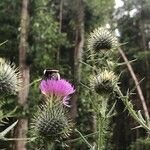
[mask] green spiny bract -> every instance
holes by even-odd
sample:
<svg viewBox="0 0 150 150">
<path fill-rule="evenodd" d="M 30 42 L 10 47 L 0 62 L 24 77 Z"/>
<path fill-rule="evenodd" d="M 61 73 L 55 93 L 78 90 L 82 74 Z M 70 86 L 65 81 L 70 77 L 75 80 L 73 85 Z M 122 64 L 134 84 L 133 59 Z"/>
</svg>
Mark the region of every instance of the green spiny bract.
<svg viewBox="0 0 150 150">
<path fill-rule="evenodd" d="M 0 93 L 3 94 L 16 94 L 16 91 L 17 93 L 20 87 L 21 80 L 20 75 L 18 68 L 16 68 L 15 64 L 12 64 L 8 62 L 1 58 L 0 59 Z"/>
<path fill-rule="evenodd" d="M 58 104 L 53 105 L 51 108 L 48 103 L 44 105 L 42 105 L 39 109 L 36 116 L 35 117 L 33 125 L 33 127 L 37 134 L 36 136 L 37 136 L 45 141 L 53 142 L 56 141 L 61 141 L 61 140 L 66 138 L 70 135 L 72 128 L 72 124 L 70 120 L 66 115 L 66 113 L 62 105 Z"/>
<path fill-rule="evenodd" d="M 101 95 L 102 93 L 102 95 L 106 94 L 110 94 L 114 92 L 115 90 L 115 88 L 117 84 L 118 79 L 115 75 L 114 72 L 106 70 L 104 70 L 104 71 L 99 74 L 100 75 L 94 76 L 91 80 L 91 85 L 96 93 L 97 93 Z"/>
<path fill-rule="evenodd" d="M 105 50 L 109 50 L 113 49 L 117 47 L 118 40 L 117 39 L 107 28 L 100 27 L 96 29 L 90 34 L 90 36 L 88 40 L 88 49 L 90 50 L 94 50 L 98 52 L 98 51 Z"/>
</svg>

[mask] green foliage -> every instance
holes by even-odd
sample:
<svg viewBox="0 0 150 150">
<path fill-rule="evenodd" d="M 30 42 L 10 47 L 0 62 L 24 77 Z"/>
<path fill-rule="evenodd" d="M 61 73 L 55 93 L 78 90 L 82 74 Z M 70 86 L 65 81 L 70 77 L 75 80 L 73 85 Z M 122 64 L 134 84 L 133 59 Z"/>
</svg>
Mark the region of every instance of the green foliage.
<svg viewBox="0 0 150 150">
<path fill-rule="evenodd" d="M 114 5 L 114 0 L 86 0 L 85 7 L 86 8 L 85 11 L 85 16 L 87 20 L 85 23 L 86 30 L 88 31 L 90 28 L 90 31 L 95 28 L 101 25 L 102 26 L 109 22 L 110 22 L 110 18 L 113 16 L 111 16 L 114 9 L 113 7 Z"/>
<path fill-rule="evenodd" d="M 1 46 L 0 47 L 0 56 L 3 57 L 7 58 L 7 59 L 16 63 L 18 62 L 17 55 L 18 57 L 18 42 L 19 32 L 18 30 L 20 22 L 20 18 L 15 16 L 19 16 L 20 12 L 20 7 L 21 1 L 17 0 L 1 0 L 0 5 L 0 39 L 0 43 L 1 43 L 7 40 L 7 42 Z"/>
<path fill-rule="evenodd" d="M 132 143 L 131 148 L 130 146 L 130 150 L 149 150 L 150 148 L 150 139 L 148 138 L 144 139 L 137 139 L 136 142 Z"/>
<path fill-rule="evenodd" d="M 59 24 L 54 15 L 55 13 L 51 6 L 49 5 L 49 1 L 47 0 L 37 0 L 39 1 L 34 1 L 33 6 L 34 6 L 32 11 L 31 32 L 31 39 L 32 43 L 30 43 L 30 48 L 27 60 L 29 63 L 33 62 L 33 64 L 36 64 L 35 66 L 33 66 L 36 71 L 36 68 L 39 75 L 39 71 L 43 70 L 43 66 L 46 68 L 53 67 L 51 68 L 56 67 L 57 63 L 56 62 L 56 57 L 59 46 L 66 45 L 67 42 L 65 33 L 60 33 L 59 28 Z M 37 68 L 37 63 L 38 64 L 38 68 Z"/>
</svg>

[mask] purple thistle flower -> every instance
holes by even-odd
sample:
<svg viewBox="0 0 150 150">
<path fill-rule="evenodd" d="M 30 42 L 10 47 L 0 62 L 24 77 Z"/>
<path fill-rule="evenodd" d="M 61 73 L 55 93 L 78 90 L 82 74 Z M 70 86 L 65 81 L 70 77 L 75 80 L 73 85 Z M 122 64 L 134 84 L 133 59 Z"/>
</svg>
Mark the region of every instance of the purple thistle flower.
<svg viewBox="0 0 150 150">
<path fill-rule="evenodd" d="M 40 84 L 40 88 L 42 93 L 43 94 L 47 96 L 54 96 L 62 98 L 62 100 L 64 104 L 64 105 L 68 106 L 69 95 L 74 93 L 75 91 L 74 87 L 67 81 L 63 79 L 57 80 L 51 79 L 47 79 L 49 80 L 42 80 Z"/>
</svg>

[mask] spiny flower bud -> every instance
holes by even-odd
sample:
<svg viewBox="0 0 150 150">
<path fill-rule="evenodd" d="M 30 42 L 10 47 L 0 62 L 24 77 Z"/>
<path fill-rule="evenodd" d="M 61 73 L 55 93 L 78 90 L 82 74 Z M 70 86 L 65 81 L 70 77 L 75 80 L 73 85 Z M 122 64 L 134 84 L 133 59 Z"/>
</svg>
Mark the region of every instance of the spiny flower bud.
<svg viewBox="0 0 150 150">
<path fill-rule="evenodd" d="M 115 75 L 114 72 L 106 70 L 104 70 L 104 71 L 99 74 L 99 75 L 95 77 L 91 80 L 91 84 L 96 93 L 101 94 L 99 95 L 104 94 L 109 94 L 113 93 L 114 89 L 115 91 L 115 87 L 117 84 L 118 79 Z"/>
<path fill-rule="evenodd" d="M 88 40 L 88 49 L 91 50 L 99 51 L 104 50 L 108 50 L 113 49 L 117 47 L 117 43 L 118 43 L 117 39 L 108 29 L 103 27 L 100 27 L 96 29 L 90 34 L 90 38 Z"/>
<path fill-rule="evenodd" d="M 16 91 L 17 93 L 20 87 L 21 80 L 20 75 L 18 68 L 16 68 L 15 64 L 11 64 L 11 63 L 4 60 L 5 59 L 0 58 L 0 93 L 7 94 L 16 94 Z"/>
<path fill-rule="evenodd" d="M 46 104 L 41 107 L 38 112 L 37 115 L 34 120 L 34 128 L 37 133 L 38 136 L 45 140 L 53 142 L 55 141 L 59 141 L 63 139 L 68 137 L 70 135 L 72 128 L 72 124 L 70 120 L 70 119 L 67 118 L 66 113 L 62 106 L 62 105 L 58 104 L 60 105 L 55 104 L 57 105 L 50 107 L 49 104 Z"/>
</svg>

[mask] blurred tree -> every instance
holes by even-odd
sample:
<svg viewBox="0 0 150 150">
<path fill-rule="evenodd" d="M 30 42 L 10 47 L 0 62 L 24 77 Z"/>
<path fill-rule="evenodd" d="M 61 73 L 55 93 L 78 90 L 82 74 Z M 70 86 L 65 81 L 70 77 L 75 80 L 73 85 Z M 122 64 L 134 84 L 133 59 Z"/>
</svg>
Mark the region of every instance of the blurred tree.
<svg viewBox="0 0 150 150">
<path fill-rule="evenodd" d="M 74 121 L 77 116 L 77 102 L 79 95 L 79 85 L 81 78 L 81 64 L 80 62 L 82 61 L 82 57 L 84 41 L 84 6 L 83 6 L 84 4 L 82 0 L 76 0 L 74 5 L 75 7 L 75 12 L 76 16 L 75 21 L 76 22 L 75 27 L 75 40 L 74 57 L 74 63 L 73 72 L 74 78 L 74 82 L 76 86 L 76 92 L 73 96 L 71 103 L 72 104 L 71 111 L 71 115 Z"/>
<path fill-rule="evenodd" d="M 66 33 L 60 32 L 60 28 L 59 21 L 57 21 L 56 16 L 57 9 L 55 8 L 56 6 L 54 2 L 53 1 L 43 0 L 37 0 L 39 1 L 34 1 L 32 2 L 31 19 L 31 28 L 30 39 L 29 43 L 30 43 L 31 52 L 29 52 L 28 57 L 28 63 L 32 65 L 30 66 L 34 69 L 32 73 L 36 76 L 41 75 L 41 71 L 42 73 L 45 68 L 55 68 L 59 69 L 57 65 L 57 60 L 56 60 L 58 48 L 62 45 L 66 45 Z M 38 66 L 35 64 L 39 64 Z"/>
<path fill-rule="evenodd" d="M 7 41 L 6 43 L 1 46 L 0 47 L 0 56 L 5 58 L 11 61 L 13 61 L 18 64 L 18 46 L 19 42 L 18 37 L 19 32 L 18 29 L 20 22 L 20 18 L 15 16 L 19 16 L 21 11 L 19 6 L 21 5 L 21 1 L 17 0 L 16 1 L 6 0 L 1 0 L 0 3 L 0 27 L 1 25 L 0 32 L 0 43 Z"/>
<path fill-rule="evenodd" d="M 29 71 L 29 67 L 26 63 L 26 55 L 28 47 L 28 41 L 27 43 L 28 35 L 29 17 L 28 7 L 29 5 L 29 1 L 27 0 L 22 0 L 21 20 L 20 27 L 20 35 L 19 52 L 19 65 L 21 76 L 22 81 L 21 88 L 19 91 L 18 98 L 18 102 L 22 107 L 24 112 L 27 108 L 27 101 L 29 90 L 30 75 Z M 21 116 L 18 121 L 18 123 L 15 130 L 15 135 L 13 135 L 17 138 L 24 138 L 24 139 L 28 136 L 26 136 L 28 128 L 28 120 L 27 116 Z M 17 140 L 15 141 L 14 150 L 26 150 L 26 140 Z"/>
</svg>

